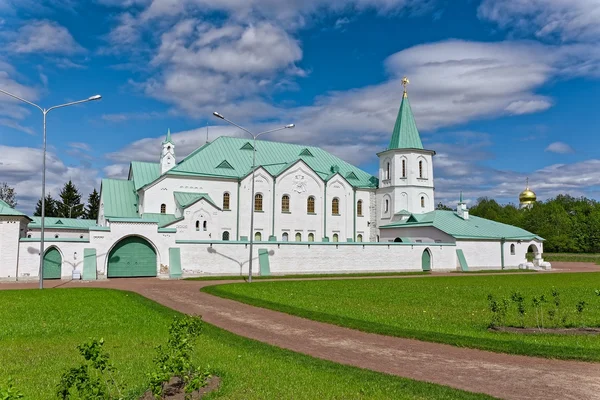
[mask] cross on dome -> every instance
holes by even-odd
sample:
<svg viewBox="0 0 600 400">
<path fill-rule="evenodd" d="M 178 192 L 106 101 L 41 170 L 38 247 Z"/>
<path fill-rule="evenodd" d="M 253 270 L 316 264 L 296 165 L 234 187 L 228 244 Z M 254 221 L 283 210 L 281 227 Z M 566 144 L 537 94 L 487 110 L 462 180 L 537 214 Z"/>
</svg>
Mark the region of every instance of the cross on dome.
<svg viewBox="0 0 600 400">
<path fill-rule="evenodd" d="M 402 80 L 402 84 L 404 88 L 403 96 L 406 97 L 407 97 L 407 86 L 410 82 L 408 78 L 405 75 Z"/>
</svg>

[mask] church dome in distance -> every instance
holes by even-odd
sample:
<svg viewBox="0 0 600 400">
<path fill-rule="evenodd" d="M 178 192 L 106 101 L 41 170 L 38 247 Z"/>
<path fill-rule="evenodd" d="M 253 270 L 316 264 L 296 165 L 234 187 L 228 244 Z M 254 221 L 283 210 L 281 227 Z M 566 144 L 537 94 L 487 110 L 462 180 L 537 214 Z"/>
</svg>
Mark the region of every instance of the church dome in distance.
<svg viewBox="0 0 600 400">
<path fill-rule="evenodd" d="M 536 202 L 536 194 L 528 188 L 525 189 L 525 190 L 520 193 L 519 198 L 520 203 Z"/>
</svg>

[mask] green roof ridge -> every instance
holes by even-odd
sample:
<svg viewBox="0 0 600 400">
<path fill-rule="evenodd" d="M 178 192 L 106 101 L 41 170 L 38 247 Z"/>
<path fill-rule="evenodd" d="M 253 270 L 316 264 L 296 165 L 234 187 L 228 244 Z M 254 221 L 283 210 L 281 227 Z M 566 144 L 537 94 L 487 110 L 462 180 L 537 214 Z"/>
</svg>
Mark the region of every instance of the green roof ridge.
<svg viewBox="0 0 600 400">
<path fill-rule="evenodd" d="M 411 108 L 409 102 L 406 92 L 402 100 L 397 117 L 388 149 L 388 150 L 397 149 L 423 149 L 422 143 Z"/>
</svg>

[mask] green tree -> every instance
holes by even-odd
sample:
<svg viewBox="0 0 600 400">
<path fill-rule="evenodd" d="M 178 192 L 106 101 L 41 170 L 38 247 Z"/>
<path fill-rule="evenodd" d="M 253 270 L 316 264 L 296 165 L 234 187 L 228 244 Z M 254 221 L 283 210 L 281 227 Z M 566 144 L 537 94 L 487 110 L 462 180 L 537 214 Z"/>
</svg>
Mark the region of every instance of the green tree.
<svg viewBox="0 0 600 400">
<path fill-rule="evenodd" d="M 0 182 L 0 200 L 2 200 L 7 203 L 10 207 L 14 208 L 17 206 L 17 202 L 15 196 L 16 196 L 14 188 L 10 187 L 6 182 L 2 182 L 1 184 Z"/>
<path fill-rule="evenodd" d="M 60 199 L 57 203 L 57 212 L 59 217 L 72 218 L 81 218 L 84 214 L 83 204 L 81 204 L 81 195 L 70 179 L 64 186 L 60 194 Z"/>
<path fill-rule="evenodd" d="M 48 217 L 54 217 L 58 216 L 56 206 L 56 202 L 57 201 L 52 198 L 51 194 L 47 194 L 47 195 L 45 199 L 45 216 Z M 42 204 L 42 202 L 40 198 L 37 203 L 36 208 L 34 212 L 34 216 L 41 216 Z"/>
<path fill-rule="evenodd" d="M 446 205 L 441 202 L 439 202 L 436 207 L 436 210 L 443 210 L 448 211 L 452 211 L 454 210 L 450 207 Z"/>
<path fill-rule="evenodd" d="M 98 215 L 100 203 L 100 197 L 98 193 L 95 188 L 88 198 L 88 203 L 85 210 L 85 218 L 95 220 L 98 218 Z"/>
</svg>

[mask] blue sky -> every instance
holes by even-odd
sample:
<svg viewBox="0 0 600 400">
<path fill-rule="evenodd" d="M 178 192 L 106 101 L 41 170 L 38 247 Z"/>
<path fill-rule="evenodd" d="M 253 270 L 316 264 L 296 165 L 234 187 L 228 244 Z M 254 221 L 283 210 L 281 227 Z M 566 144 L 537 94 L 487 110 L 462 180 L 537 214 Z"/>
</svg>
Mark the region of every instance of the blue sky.
<svg viewBox="0 0 600 400">
<path fill-rule="evenodd" d="M 461 189 L 470 201 L 486 195 L 504 202 L 515 202 L 527 176 L 542 200 L 563 193 L 599 199 L 600 169 L 597 100 L 600 93 L 600 3 L 596 0 L 465 0 L 228 0 L 216 2 L 205 0 L 0 0 L 0 87 L 47 107 L 101 93 L 103 100 L 48 113 L 48 189 L 55 197 L 66 179 L 72 178 L 85 196 L 105 177 L 125 177 L 130 160 L 158 161 L 161 140 L 170 127 L 180 159 L 207 140 L 220 135 L 243 135 L 210 116 L 215 110 L 256 131 L 294 122 L 298 128 L 273 134 L 268 139 L 318 145 L 374 174 L 378 165 L 375 153 L 386 147 L 401 98 L 400 79 L 406 74 L 410 78 L 409 97 L 425 146 L 435 151 L 436 200 L 454 204 Z M 0 179 L 15 187 L 22 210 L 31 210 L 40 193 L 41 147 L 41 114 L 33 108 L 0 95 Z"/>
</svg>

